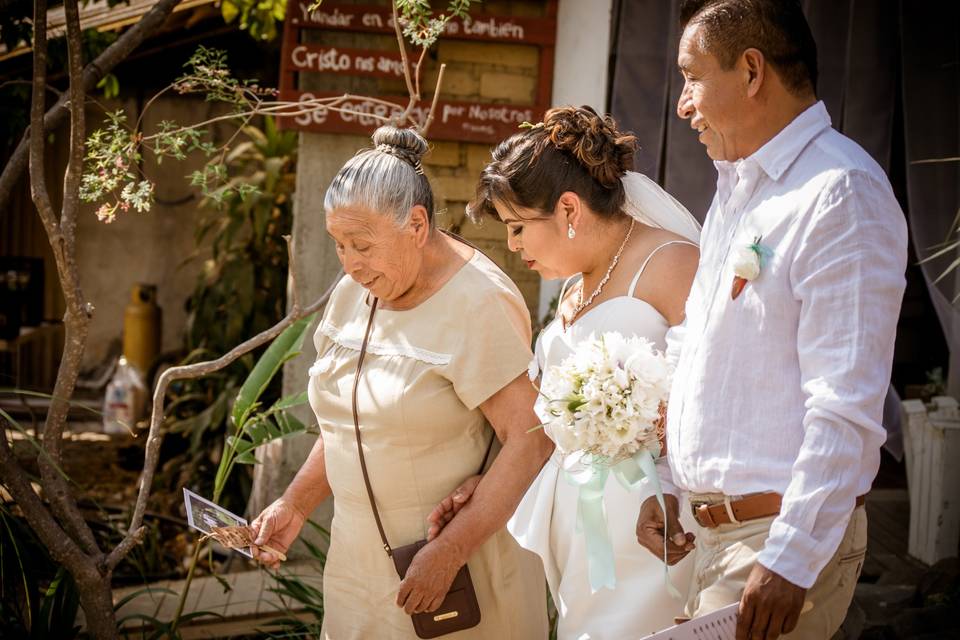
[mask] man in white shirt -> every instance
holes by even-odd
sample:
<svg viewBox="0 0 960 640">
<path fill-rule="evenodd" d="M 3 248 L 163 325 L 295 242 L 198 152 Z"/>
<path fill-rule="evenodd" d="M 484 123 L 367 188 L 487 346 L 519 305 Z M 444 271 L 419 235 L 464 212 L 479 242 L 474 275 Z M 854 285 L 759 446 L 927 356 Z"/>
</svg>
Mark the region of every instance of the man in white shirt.
<svg viewBox="0 0 960 640">
<path fill-rule="evenodd" d="M 885 436 L 880 417 L 890 376 L 895 330 L 905 283 L 907 236 L 905 219 L 882 169 L 856 144 L 832 129 L 824 105 L 816 100 L 816 47 L 797 0 L 697 0 L 681 3 L 683 31 L 677 60 L 686 82 L 677 109 L 696 131 L 718 170 L 718 186 L 702 232 L 701 261 L 686 309 L 686 324 L 671 336 L 671 353 L 679 358 L 666 421 L 668 467 L 662 475 L 667 492 L 688 491 L 697 521 L 695 573 L 687 611 L 693 617 L 741 601 L 737 638 L 830 638 L 839 628 L 851 600 L 866 548 L 866 518 L 862 503 L 876 473 Z M 637 527 L 638 541 L 660 556 L 666 534 L 671 564 L 694 548 L 694 536 L 681 530 L 677 498 L 668 495 L 666 519 L 653 497 L 643 501 Z"/>
</svg>

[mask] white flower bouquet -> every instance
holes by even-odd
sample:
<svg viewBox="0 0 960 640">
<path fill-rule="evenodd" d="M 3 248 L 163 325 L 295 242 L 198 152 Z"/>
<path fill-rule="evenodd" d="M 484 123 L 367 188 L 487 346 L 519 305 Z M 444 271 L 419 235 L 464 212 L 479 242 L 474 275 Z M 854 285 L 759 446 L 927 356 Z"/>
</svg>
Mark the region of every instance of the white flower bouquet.
<svg viewBox="0 0 960 640">
<path fill-rule="evenodd" d="M 586 463 L 612 465 L 631 457 L 643 448 L 655 457 L 659 455 L 662 411 L 669 393 L 672 372 L 663 354 L 648 340 L 636 337 L 626 338 L 614 331 L 597 336 L 592 336 L 579 344 L 579 348 L 546 376 L 541 392 L 548 400 L 548 412 L 553 417 L 542 425 L 564 455 L 582 452 Z"/>
<path fill-rule="evenodd" d="M 664 411 L 671 384 L 672 370 L 664 355 L 648 340 L 636 337 L 626 338 L 615 331 L 585 339 L 571 355 L 548 371 L 540 391 L 547 401 L 547 413 L 552 417 L 542 424 L 564 458 L 564 474 L 569 482 L 579 487 L 578 510 L 578 530 L 583 532 L 587 548 L 589 576 L 592 591 L 616 586 L 614 562 L 603 501 L 605 483 L 611 474 L 630 491 L 636 489 L 644 477 L 649 478 L 663 507 L 663 498 L 653 461 L 660 455 Z M 672 594 L 676 592 L 667 578 L 667 588 Z"/>
</svg>

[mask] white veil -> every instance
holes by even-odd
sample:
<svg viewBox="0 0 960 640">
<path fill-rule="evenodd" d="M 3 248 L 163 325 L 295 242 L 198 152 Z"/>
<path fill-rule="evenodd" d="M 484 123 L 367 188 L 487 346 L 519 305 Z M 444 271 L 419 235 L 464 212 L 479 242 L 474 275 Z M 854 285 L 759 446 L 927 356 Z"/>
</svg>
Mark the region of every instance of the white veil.
<svg viewBox="0 0 960 640">
<path fill-rule="evenodd" d="M 622 179 L 626 195 L 625 211 L 629 216 L 642 223 L 654 227 L 664 229 L 677 234 L 692 242 L 699 244 L 701 225 L 688 210 L 655 182 L 643 174 L 636 172 L 627 172 Z"/>
</svg>

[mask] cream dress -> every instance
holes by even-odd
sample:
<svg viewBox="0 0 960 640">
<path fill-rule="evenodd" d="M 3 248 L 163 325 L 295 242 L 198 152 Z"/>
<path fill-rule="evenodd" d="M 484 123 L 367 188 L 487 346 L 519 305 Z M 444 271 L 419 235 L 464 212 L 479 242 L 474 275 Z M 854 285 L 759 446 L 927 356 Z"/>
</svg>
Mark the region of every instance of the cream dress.
<svg viewBox="0 0 960 640">
<path fill-rule="evenodd" d="M 578 488 L 566 481 L 561 471 L 561 455 L 555 451 L 525 495 L 507 527 L 521 544 L 541 557 L 553 599 L 559 614 L 557 638 L 561 640 L 618 640 L 628 638 L 641 638 L 674 624 L 674 616 L 683 616 L 684 602 L 669 595 L 665 586 L 663 562 L 637 543 L 635 531 L 641 497 L 628 491 L 611 475 L 604 488 L 604 503 L 615 562 L 616 588 L 591 593 L 583 534 L 577 532 Z M 645 337 L 662 350 L 666 348 L 665 337 L 669 326 L 665 318 L 650 304 L 631 295 L 651 257 L 663 247 L 684 241 L 671 241 L 655 249 L 643 264 L 625 293 L 589 308 L 564 332 L 559 319 L 552 320 L 539 335 L 536 346 L 536 363 L 543 376 L 550 376 L 550 367 L 559 364 L 592 334 L 617 331 L 623 335 Z M 687 594 L 691 577 L 692 554 L 670 569 L 671 581 L 681 594 Z M 681 509 L 681 521 L 686 531 L 691 530 L 694 523 L 684 500 Z M 535 406 L 541 421 L 550 418 L 542 395 Z"/>
<path fill-rule="evenodd" d="M 477 472 L 493 433 L 478 406 L 526 370 L 531 355 L 529 315 L 517 288 L 497 266 L 478 251 L 444 286 L 416 308 L 402 311 L 377 309 L 358 391 L 359 422 L 370 480 L 389 543 L 398 547 L 426 538 L 426 515 L 465 479 Z M 366 290 L 346 276 L 333 292 L 315 336 L 318 358 L 310 371 L 309 398 L 324 438 L 326 470 L 335 501 L 330 544 L 323 580 L 325 614 L 322 637 L 335 640 L 416 639 L 411 619 L 395 603 L 399 582 L 393 563 L 383 550 L 361 475 L 351 408 L 351 394 L 356 363 L 369 314 Z M 452 639 L 544 639 L 547 629 L 544 578 L 538 557 L 522 549 L 504 528 L 487 540 L 468 562 L 483 618 L 477 627 L 445 637 Z"/>
</svg>

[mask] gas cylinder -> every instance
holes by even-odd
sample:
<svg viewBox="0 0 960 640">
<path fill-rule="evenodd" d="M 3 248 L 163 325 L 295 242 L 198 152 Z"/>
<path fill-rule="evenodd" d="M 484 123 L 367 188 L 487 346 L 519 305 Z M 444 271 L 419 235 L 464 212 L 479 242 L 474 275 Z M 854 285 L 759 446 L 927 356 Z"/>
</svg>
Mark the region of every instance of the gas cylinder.
<svg viewBox="0 0 960 640">
<path fill-rule="evenodd" d="M 157 291 L 155 285 L 139 283 L 132 287 L 130 303 L 125 307 L 123 335 L 123 355 L 129 363 L 136 367 L 144 378 L 159 354 L 161 345 L 162 312 L 157 303 Z"/>
</svg>

